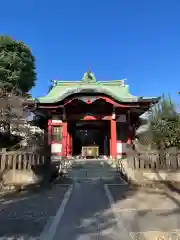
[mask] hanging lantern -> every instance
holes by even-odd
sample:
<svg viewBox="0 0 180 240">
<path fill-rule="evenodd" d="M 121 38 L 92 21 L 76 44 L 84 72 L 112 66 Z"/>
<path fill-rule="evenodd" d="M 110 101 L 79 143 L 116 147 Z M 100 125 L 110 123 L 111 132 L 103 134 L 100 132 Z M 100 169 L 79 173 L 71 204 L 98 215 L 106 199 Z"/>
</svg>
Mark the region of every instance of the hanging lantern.
<svg viewBox="0 0 180 240">
<path fill-rule="evenodd" d="M 115 109 L 113 109 L 112 118 L 114 121 L 116 118 L 116 116 Z"/>
</svg>

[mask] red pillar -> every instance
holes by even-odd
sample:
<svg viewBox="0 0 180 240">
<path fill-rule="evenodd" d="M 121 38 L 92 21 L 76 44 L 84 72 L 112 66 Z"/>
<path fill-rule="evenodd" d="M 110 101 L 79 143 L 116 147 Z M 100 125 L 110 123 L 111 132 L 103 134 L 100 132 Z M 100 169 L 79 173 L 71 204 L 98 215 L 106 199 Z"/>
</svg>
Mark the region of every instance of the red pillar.
<svg viewBox="0 0 180 240">
<path fill-rule="evenodd" d="M 110 122 L 111 126 L 111 133 L 110 148 L 110 156 L 112 156 L 112 158 L 115 158 L 117 153 L 117 149 L 116 138 L 116 120 L 111 119 L 110 121 L 111 123 Z"/>
<path fill-rule="evenodd" d="M 62 127 L 62 157 L 66 157 L 67 155 L 67 142 L 68 138 L 67 123 L 65 122 L 63 122 Z"/>
</svg>

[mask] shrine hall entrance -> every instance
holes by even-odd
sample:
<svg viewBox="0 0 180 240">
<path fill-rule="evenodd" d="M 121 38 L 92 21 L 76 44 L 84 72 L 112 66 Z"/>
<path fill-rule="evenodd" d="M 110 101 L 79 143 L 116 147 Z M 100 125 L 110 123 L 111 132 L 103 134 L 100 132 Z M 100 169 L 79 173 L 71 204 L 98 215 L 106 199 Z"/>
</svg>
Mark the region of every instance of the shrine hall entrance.
<svg viewBox="0 0 180 240">
<path fill-rule="evenodd" d="M 103 155 L 109 156 L 110 154 L 110 121 L 106 120 L 97 121 L 91 120 L 82 120 L 78 121 L 68 122 L 68 128 L 69 132 L 72 137 L 72 155 L 75 156 L 81 156 L 82 152 L 82 147 L 95 146 L 99 147 L 98 148 L 99 156 L 105 156 Z"/>
</svg>

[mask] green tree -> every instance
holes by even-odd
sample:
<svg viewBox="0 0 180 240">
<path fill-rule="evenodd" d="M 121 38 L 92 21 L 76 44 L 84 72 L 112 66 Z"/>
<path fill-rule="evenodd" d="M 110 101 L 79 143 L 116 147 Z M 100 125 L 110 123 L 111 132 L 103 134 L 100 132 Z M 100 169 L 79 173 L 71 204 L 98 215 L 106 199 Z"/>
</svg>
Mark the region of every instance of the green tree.
<svg viewBox="0 0 180 240">
<path fill-rule="evenodd" d="M 35 86 L 36 79 L 35 64 L 35 59 L 31 52 L 30 48 L 21 41 L 17 41 L 8 36 L 0 36 L 0 88 L 4 88 L 9 91 L 9 90 L 16 89 L 20 90 L 22 93 L 26 93 L 34 86 Z"/>
<path fill-rule="evenodd" d="M 150 129 L 152 140 L 152 144 L 153 144 L 159 149 L 164 149 L 172 147 L 180 147 L 180 117 L 178 113 L 177 114 L 176 106 L 171 100 L 170 95 L 168 99 L 163 95 L 160 102 L 152 109 L 150 117 Z"/>
</svg>

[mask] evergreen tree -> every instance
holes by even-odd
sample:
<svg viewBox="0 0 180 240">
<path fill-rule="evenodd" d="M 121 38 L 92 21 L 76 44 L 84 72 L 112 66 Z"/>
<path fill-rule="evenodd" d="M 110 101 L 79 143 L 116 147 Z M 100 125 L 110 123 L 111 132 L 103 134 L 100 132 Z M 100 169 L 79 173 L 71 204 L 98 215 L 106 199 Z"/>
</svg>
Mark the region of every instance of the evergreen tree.
<svg viewBox="0 0 180 240">
<path fill-rule="evenodd" d="M 33 86 L 35 86 L 36 79 L 35 64 L 35 59 L 31 52 L 30 48 L 21 41 L 17 41 L 8 36 L 0 36 L 0 88 L 4 88 L 9 91 L 10 90 L 15 89 L 19 90 L 23 93 L 27 93 Z"/>
<path fill-rule="evenodd" d="M 169 95 L 168 99 L 163 95 L 160 102 L 151 110 L 150 119 L 150 128 L 152 140 L 152 143 L 155 144 L 156 148 L 161 149 L 159 148 L 163 149 L 171 147 L 180 147 L 180 117 L 176 110 L 176 106 L 175 105 L 172 101 Z"/>
</svg>

